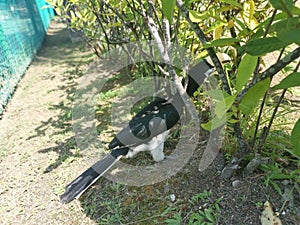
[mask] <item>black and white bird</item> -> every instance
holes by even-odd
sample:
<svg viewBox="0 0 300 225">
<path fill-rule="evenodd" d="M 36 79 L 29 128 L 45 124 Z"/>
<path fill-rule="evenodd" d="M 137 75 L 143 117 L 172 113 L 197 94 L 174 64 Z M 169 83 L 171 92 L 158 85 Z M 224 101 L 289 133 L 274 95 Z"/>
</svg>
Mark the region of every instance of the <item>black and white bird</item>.
<svg viewBox="0 0 300 225">
<path fill-rule="evenodd" d="M 170 95 L 167 99 L 157 98 L 146 106 L 131 119 L 126 127 L 119 132 L 113 139 L 108 146 L 111 152 L 93 165 L 72 182 L 66 186 L 65 192 L 60 197 L 62 203 L 68 203 L 74 199 L 79 197 L 106 172 L 122 157 L 130 158 L 142 151 L 150 151 L 151 154 L 154 161 L 158 162 L 164 160 L 164 155 L 163 151 L 164 147 L 164 143 L 167 138 L 169 130 L 179 121 L 184 108 L 184 103 L 178 92 L 174 95 Z M 188 82 L 186 90 L 187 96 L 192 96 L 193 94 L 214 69 L 205 59 L 194 66 L 188 73 Z"/>
</svg>

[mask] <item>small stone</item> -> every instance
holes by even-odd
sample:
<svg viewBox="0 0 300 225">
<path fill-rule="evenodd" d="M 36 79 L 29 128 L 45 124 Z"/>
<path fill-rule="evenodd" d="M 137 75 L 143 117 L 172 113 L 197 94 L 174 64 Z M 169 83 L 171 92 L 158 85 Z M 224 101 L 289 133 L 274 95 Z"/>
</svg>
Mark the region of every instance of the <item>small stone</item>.
<svg viewBox="0 0 300 225">
<path fill-rule="evenodd" d="M 283 180 L 282 183 L 283 185 L 287 186 L 289 184 L 289 180 Z"/>
<path fill-rule="evenodd" d="M 170 188 L 169 189 L 169 185 L 165 185 L 164 188 L 164 193 L 167 193 L 168 192 Z"/>
<path fill-rule="evenodd" d="M 173 194 L 171 194 L 170 197 L 171 202 L 174 202 L 176 200 L 176 196 Z"/>
<path fill-rule="evenodd" d="M 234 188 L 239 186 L 241 182 L 240 180 L 234 180 L 232 183 L 232 185 Z"/>
</svg>

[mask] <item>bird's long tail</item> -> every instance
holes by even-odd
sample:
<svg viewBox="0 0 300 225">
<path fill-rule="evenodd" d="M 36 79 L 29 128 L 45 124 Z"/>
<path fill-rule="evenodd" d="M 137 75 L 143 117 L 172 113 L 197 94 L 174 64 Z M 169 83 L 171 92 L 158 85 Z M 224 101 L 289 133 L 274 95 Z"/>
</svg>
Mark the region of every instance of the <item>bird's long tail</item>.
<svg viewBox="0 0 300 225">
<path fill-rule="evenodd" d="M 78 198 L 93 184 L 106 172 L 123 156 L 121 155 L 115 158 L 113 155 L 109 154 L 107 156 L 95 163 L 95 164 L 85 171 L 78 177 L 76 179 L 66 186 L 65 192 L 60 196 L 60 199 L 62 203 L 68 203 L 76 198 Z"/>
</svg>

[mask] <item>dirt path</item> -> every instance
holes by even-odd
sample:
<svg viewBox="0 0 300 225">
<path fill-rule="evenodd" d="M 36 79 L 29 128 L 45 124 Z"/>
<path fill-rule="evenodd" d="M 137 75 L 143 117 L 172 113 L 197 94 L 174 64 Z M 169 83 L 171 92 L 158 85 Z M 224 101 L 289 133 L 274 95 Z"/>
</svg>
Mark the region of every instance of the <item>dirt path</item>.
<svg viewBox="0 0 300 225">
<path fill-rule="evenodd" d="M 91 61 L 93 54 L 84 50 L 83 44 L 72 44 L 69 38 L 64 25 L 59 23 L 53 22 L 50 27 L 47 37 L 42 47 L 19 85 L 0 122 L 0 224 L 94 224 L 91 220 L 85 216 L 80 206 L 75 202 L 66 206 L 59 202 L 59 195 L 62 191 L 62 185 L 70 174 L 66 168 L 73 156 L 69 154 L 75 147 L 71 126 L 67 121 L 71 110 L 72 89 L 74 89 L 76 77 L 86 69 L 86 65 Z"/>
</svg>

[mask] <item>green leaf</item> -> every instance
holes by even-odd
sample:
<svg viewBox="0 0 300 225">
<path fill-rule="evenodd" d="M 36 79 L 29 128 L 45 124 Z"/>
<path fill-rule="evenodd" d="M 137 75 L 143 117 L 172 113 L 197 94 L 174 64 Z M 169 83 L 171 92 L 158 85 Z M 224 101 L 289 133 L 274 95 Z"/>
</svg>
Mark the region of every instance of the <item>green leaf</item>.
<svg viewBox="0 0 300 225">
<path fill-rule="evenodd" d="M 224 95 L 222 91 L 217 89 L 215 90 L 210 90 L 205 92 L 206 94 L 215 100 L 220 101 L 224 99 Z"/>
<path fill-rule="evenodd" d="M 221 126 L 225 125 L 226 121 L 226 120 L 225 116 L 221 118 L 215 117 L 206 123 L 202 124 L 201 125 L 202 128 L 206 130 L 211 131 Z"/>
<path fill-rule="evenodd" d="M 62 16 L 61 8 L 59 7 L 55 7 L 55 12 L 56 10 L 57 15 Z"/>
<path fill-rule="evenodd" d="M 75 14 L 79 19 L 83 19 L 83 17 L 81 13 L 82 12 L 76 11 L 75 10 Z"/>
<path fill-rule="evenodd" d="M 233 124 L 239 122 L 239 120 L 233 119 L 228 119 L 227 122 Z"/>
<path fill-rule="evenodd" d="M 264 95 L 268 89 L 270 84 L 270 79 L 268 78 L 259 82 L 249 89 L 245 95 L 242 99 L 239 106 L 244 115 L 249 115 L 252 111 L 257 105 L 259 101 Z"/>
<path fill-rule="evenodd" d="M 243 11 L 241 13 L 242 16 L 244 21 L 246 24 L 250 29 L 250 30 L 254 30 L 257 27 L 258 23 L 254 15 L 255 13 L 255 2 L 252 0 L 247 0 L 243 5 Z"/>
<path fill-rule="evenodd" d="M 285 12 L 289 15 L 291 15 L 291 12 L 293 8 L 293 4 L 294 6 L 293 0 L 270 0 L 270 2 L 275 9 L 277 9 L 281 10 Z"/>
<path fill-rule="evenodd" d="M 273 179 L 289 179 L 293 177 L 291 174 L 286 174 L 274 172 L 268 176 L 270 177 L 268 178 Z"/>
<path fill-rule="evenodd" d="M 223 99 L 217 102 L 215 108 L 215 113 L 217 117 L 221 119 L 231 107 L 236 97 L 237 96 L 228 96 Z"/>
<path fill-rule="evenodd" d="M 275 87 L 272 87 L 273 90 L 286 89 L 292 87 L 300 86 L 300 72 L 294 72 L 292 73 L 282 80 L 279 84 L 274 86 Z"/>
<path fill-rule="evenodd" d="M 237 70 L 237 74 L 236 87 L 237 91 L 240 92 L 245 84 L 246 84 L 249 78 L 250 78 L 256 67 L 258 58 L 257 56 L 252 56 L 248 54 L 246 54 L 242 59 Z"/>
<path fill-rule="evenodd" d="M 269 182 L 273 185 L 273 186 L 276 191 L 282 196 L 282 190 L 281 189 L 276 182 L 272 181 Z"/>
<path fill-rule="evenodd" d="M 121 22 L 115 22 L 117 23 L 112 23 L 108 24 L 108 28 L 117 27 L 122 27 L 123 26 Z"/>
<path fill-rule="evenodd" d="M 171 25 L 172 22 L 173 13 L 175 6 L 176 0 L 162 0 L 162 10 L 164 15 L 168 20 Z"/>
<path fill-rule="evenodd" d="M 227 94 L 226 92 L 222 92 L 221 90 L 210 90 L 205 93 L 213 99 L 213 102 L 216 102 L 215 106 L 214 111 L 216 115 L 219 119 L 223 119 L 223 118 L 226 113 L 231 107 L 236 97 L 235 95 L 232 96 Z"/>
<path fill-rule="evenodd" d="M 166 224 L 171 225 L 176 225 L 181 224 L 182 219 L 180 214 L 176 213 L 171 219 L 166 219 L 165 222 Z"/>
<path fill-rule="evenodd" d="M 215 222 L 215 217 L 213 215 L 213 209 L 212 208 L 208 208 L 204 211 L 205 213 L 205 218 L 211 222 L 211 223 Z"/>
<path fill-rule="evenodd" d="M 299 8 L 295 6 L 293 6 L 293 10 L 292 11 L 293 15 L 300 15 L 300 8 Z"/>
<path fill-rule="evenodd" d="M 287 19 L 280 21 L 279 22 L 275 24 L 275 29 L 277 33 L 277 37 L 284 42 L 291 43 L 295 42 L 296 43 L 300 43 L 300 19 L 298 18 L 287 18 Z"/>
<path fill-rule="evenodd" d="M 295 125 L 294 126 L 294 127 L 291 134 L 291 140 L 292 146 L 293 150 L 292 148 L 292 153 L 299 158 L 300 158 L 300 118 L 299 118 Z"/>
<path fill-rule="evenodd" d="M 213 31 L 218 28 L 221 27 L 223 27 L 227 25 L 229 23 L 225 22 L 221 21 L 222 22 L 218 21 L 214 23 L 213 23 L 208 27 L 207 27 L 206 31 L 207 33 Z M 217 40 L 216 38 L 215 40 Z"/>
<path fill-rule="evenodd" d="M 216 47 L 228 46 L 234 44 L 235 42 L 239 42 L 239 39 L 235 38 L 219 38 L 221 39 L 214 40 L 203 45 L 203 48 Z"/>
<path fill-rule="evenodd" d="M 279 39 L 275 37 L 269 37 L 267 38 L 253 39 L 249 41 L 246 45 L 243 46 L 243 49 L 249 54 L 255 56 L 260 56 L 266 54 L 266 53 L 281 49 L 288 45 L 288 43 L 284 42 Z"/>
<path fill-rule="evenodd" d="M 53 6 L 49 5 L 44 5 L 46 6 L 42 6 L 41 9 L 47 9 L 52 8 L 53 10 Z"/>
<path fill-rule="evenodd" d="M 275 28 L 274 30 L 276 24 L 275 21 L 283 20 L 287 18 L 287 17 L 286 13 L 282 12 L 281 13 L 277 13 L 275 17 L 273 18 L 267 18 L 263 21 L 261 21 L 257 27 L 257 30 L 261 30 L 262 31 L 259 31 L 264 33 L 265 26 L 266 28 L 272 19 L 273 22 L 274 21 L 271 26 L 269 30 L 269 33 L 271 33 L 275 32 Z M 263 36 L 263 35 L 264 34 L 260 35 Z"/>
<path fill-rule="evenodd" d="M 189 10 L 189 18 L 190 18 L 192 22 L 197 23 L 201 22 L 209 17 L 209 14 L 206 12 L 201 13 L 193 10 Z"/>
<path fill-rule="evenodd" d="M 223 2 L 228 4 L 231 5 L 235 6 L 241 9 L 243 9 L 243 6 L 241 4 L 234 0 L 219 0 L 219 2 Z"/>
<path fill-rule="evenodd" d="M 239 27 L 239 30 L 242 30 L 238 33 L 238 37 L 242 37 L 247 36 L 250 32 L 249 33 L 248 29 L 242 20 L 235 18 L 232 19 L 235 21 L 235 25 L 236 23 Z"/>
</svg>

